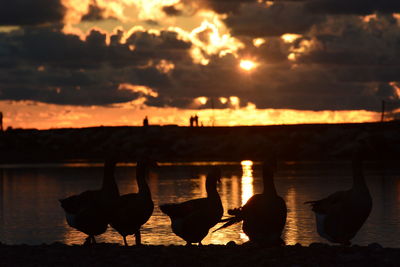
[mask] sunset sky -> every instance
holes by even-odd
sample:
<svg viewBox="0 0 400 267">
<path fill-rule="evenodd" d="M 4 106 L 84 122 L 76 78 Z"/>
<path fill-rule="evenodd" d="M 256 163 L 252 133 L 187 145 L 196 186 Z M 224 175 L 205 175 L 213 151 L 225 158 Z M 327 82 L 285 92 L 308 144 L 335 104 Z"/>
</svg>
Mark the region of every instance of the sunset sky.
<svg viewBox="0 0 400 267">
<path fill-rule="evenodd" d="M 169 124 L 188 125 L 190 116 L 198 114 L 202 125 L 250 125 L 306 123 L 363 122 L 380 120 L 381 102 L 385 101 L 389 119 L 398 118 L 400 102 L 400 0 L 279 0 L 273 1 L 251 0 L 14 0 L 1 2 L 0 11 L 0 111 L 4 112 L 4 127 L 40 128 L 79 127 L 103 125 L 140 125 L 147 114 L 151 124 Z"/>
</svg>

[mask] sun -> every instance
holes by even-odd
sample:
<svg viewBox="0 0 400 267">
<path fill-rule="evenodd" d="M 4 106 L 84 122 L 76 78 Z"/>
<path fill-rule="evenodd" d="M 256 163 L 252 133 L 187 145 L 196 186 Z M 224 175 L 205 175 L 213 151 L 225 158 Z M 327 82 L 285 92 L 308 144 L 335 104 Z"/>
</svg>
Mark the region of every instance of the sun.
<svg viewBox="0 0 400 267">
<path fill-rule="evenodd" d="M 254 61 L 248 60 L 241 60 L 240 63 L 240 68 L 241 68 L 246 71 L 250 71 L 254 69 L 257 65 Z"/>
</svg>

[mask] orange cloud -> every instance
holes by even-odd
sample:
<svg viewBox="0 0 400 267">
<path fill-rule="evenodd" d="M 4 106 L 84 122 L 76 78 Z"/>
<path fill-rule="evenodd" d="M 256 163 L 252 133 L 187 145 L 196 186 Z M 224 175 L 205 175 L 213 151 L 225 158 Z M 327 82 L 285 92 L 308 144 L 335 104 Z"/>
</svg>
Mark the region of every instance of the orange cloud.
<svg viewBox="0 0 400 267">
<path fill-rule="evenodd" d="M 139 85 L 135 85 L 128 83 L 121 83 L 118 88 L 118 90 L 128 90 L 137 93 L 141 93 L 141 94 L 150 96 L 154 97 L 158 97 L 158 93 L 146 86 Z"/>
<path fill-rule="evenodd" d="M 66 9 L 66 14 L 64 19 L 64 23 L 69 24 L 75 24 L 80 22 L 83 16 L 87 14 L 91 5 L 95 6 L 102 10 L 102 14 L 104 18 L 115 18 L 123 22 L 139 20 L 156 20 L 166 16 L 161 7 L 177 4 L 181 0 L 61 0 Z"/>
</svg>

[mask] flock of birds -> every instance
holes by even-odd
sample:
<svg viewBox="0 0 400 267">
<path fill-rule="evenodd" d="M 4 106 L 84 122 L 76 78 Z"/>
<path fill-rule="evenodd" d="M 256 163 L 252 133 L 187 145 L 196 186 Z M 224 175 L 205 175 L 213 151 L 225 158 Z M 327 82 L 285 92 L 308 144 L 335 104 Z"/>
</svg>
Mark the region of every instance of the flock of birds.
<svg viewBox="0 0 400 267">
<path fill-rule="evenodd" d="M 245 205 L 228 211 L 229 217 L 222 220 L 224 210 L 217 189 L 217 184 L 221 177 L 221 172 L 217 167 L 213 167 L 208 174 L 206 180 L 206 187 L 207 197 L 190 200 L 185 202 L 160 205 L 160 210 L 170 217 L 172 231 L 189 245 L 197 242 L 200 246 L 202 240 L 206 237 L 210 229 L 220 222 L 225 223 L 215 231 L 228 227 L 233 224 L 243 221 L 242 231 L 249 237 L 250 242 L 269 246 L 284 245 L 281 235 L 286 222 L 287 210 L 284 199 L 278 195 L 275 188 L 273 176 L 276 169 L 276 160 L 268 160 L 263 163 L 263 192 L 252 196 Z M 154 161 L 148 159 L 137 162 L 136 177 L 139 192 L 124 195 L 120 195 L 114 176 L 116 162 L 110 161 L 105 161 L 103 183 L 101 189 L 89 191 L 60 200 L 61 205 L 66 214 L 67 223 L 72 227 L 88 235 L 84 244 L 94 244 L 96 235 L 104 233 L 110 224 L 123 238 L 125 246 L 129 246 L 125 238 L 129 235 L 135 235 L 136 245 L 141 245 L 140 227 L 151 217 L 154 207 L 149 187 L 146 181 L 149 175 L 150 170 L 157 165 Z M 351 240 L 356 234 L 368 217 L 372 208 L 372 200 L 363 174 L 362 161 L 362 149 L 357 149 L 352 159 L 353 175 L 353 185 L 349 190 L 336 192 L 321 200 L 305 202 L 310 204 L 316 217 L 317 231 L 320 236 L 331 242 L 349 246 Z"/>
</svg>

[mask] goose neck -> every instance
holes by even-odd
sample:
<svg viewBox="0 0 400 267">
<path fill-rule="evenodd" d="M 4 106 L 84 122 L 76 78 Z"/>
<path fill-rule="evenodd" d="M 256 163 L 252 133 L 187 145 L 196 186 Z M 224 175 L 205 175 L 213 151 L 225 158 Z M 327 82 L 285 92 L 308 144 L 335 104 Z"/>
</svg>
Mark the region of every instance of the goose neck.
<svg viewBox="0 0 400 267">
<path fill-rule="evenodd" d="M 143 193 L 147 194 L 150 193 L 150 190 L 146 180 L 149 176 L 149 170 L 147 167 L 138 165 L 137 167 L 136 174 L 136 179 L 139 191 L 139 193 Z"/>
<path fill-rule="evenodd" d="M 263 174 L 263 180 L 264 194 L 273 195 L 277 195 L 274 182 L 273 171 L 271 168 L 267 168 L 269 169 L 264 169 Z"/>
<path fill-rule="evenodd" d="M 118 186 L 115 180 L 114 173 L 114 166 L 112 167 L 105 167 L 105 168 L 102 185 L 102 190 L 108 194 L 113 195 L 119 196 L 119 193 Z"/>
<path fill-rule="evenodd" d="M 363 162 L 360 160 L 356 160 L 352 162 L 353 166 L 353 188 L 363 188 L 367 187 L 364 176 L 363 169 Z"/>
<path fill-rule="evenodd" d="M 217 187 L 216 182 L 217 181 L 213 180 L 207 179 L 206 182 L 206 191 L 208 196 L 213 196 L 218 195 Z"/>
</svg>

